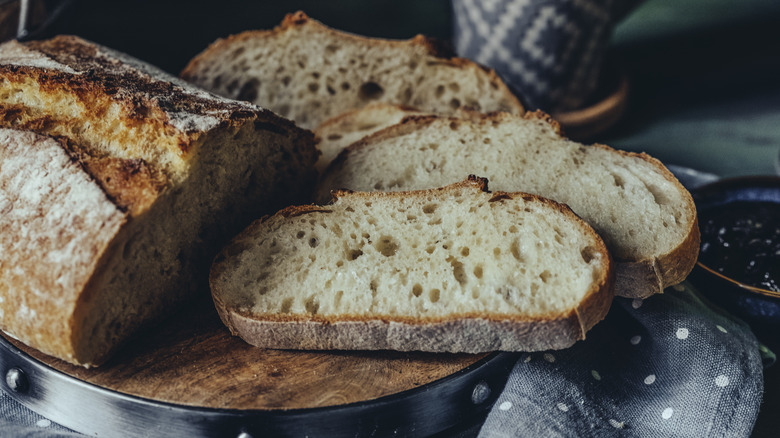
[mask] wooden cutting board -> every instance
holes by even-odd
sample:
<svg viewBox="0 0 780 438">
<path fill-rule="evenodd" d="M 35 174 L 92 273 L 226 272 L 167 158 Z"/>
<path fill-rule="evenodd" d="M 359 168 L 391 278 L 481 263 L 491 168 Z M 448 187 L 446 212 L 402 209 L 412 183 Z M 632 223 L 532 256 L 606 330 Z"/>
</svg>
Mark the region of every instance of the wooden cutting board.
<svg viewBox="0 0 780 438">
<path fill-rule="evenodd" d="M 487 355 L 384 352 L 328 352 L 264 350 L 254 347 L 231 335 L 222 324 L 210 303 L 204 302 L 183 310 L 159 327 L 141 334 L 109 362 L 98 368 L 84 369 L 50 357 L 10 339 L 13 344 L 34 358 L 68 375 L 100 387 L 153 400 L 188 406 L 229 409 L 253 409 L 266 410 L 326 407 L 371 400 L 417 388 L 462 370 Z"/>
</svg>

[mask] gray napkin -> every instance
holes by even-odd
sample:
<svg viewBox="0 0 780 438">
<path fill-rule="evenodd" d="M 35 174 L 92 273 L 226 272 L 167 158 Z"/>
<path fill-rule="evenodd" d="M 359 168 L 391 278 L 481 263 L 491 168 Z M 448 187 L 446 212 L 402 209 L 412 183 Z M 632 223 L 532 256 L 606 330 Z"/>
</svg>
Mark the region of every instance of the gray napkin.
<svg viewBox="0 0 780 438">
<path fill-rule="evenodd" d="M 606 319 L 595 326 L 587 335 L 587 339 L 566 350 L 521 355 L 511 374 L 504 390 L 489 414 L 479 437 L 583 437 L 620 436 L 643 437 L 736 437 L 749 435 L 757 418 L 763 387 L 763 368 L 757 340 L 746 324 L 711 306 L 686 282 L 659 295 L 643 300 L 616 298 Z"/>
</svg>

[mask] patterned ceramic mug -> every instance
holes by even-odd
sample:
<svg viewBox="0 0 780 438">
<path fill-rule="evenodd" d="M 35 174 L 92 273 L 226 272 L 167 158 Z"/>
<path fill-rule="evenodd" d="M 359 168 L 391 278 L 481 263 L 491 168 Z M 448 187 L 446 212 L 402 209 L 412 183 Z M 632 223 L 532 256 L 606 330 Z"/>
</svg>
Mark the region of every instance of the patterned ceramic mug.
<svg viewBox="0 0 780 438">
<path fill-rule="evenodd" d="M 616 21 L 636 4 L 639 0 L 452 0 L 454 16 L 454 43 L 458 54 L 493 68 L 519 93 L 529 107 L 542 109 L 552 113 L 573 110 L 588 104 L 599 83 L 604 56 L 612 29 Z"/>
</svg>

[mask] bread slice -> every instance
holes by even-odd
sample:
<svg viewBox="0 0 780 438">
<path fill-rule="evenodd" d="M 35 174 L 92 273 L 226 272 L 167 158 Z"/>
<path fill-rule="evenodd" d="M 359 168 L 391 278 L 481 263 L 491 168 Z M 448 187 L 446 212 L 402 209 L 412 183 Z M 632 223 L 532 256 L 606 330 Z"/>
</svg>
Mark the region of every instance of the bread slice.
<svg viewBox="0 0 780 438">
<path fill-rule="evenodd" d="M 210 276 L 211 291 L 220 316 L 233 333 L 258 347 L 286 349 L 344 349 L 449 352 L 524 351 L 566 348 L 605 316 L 612 300 L 612 262 L 604 244 L 591 227 L 559 203 L 524 193 L 488 192 L 486 179 L 471 177 L 466 181 L 438 189 L 412 192 L 380 193 L 338 192 L 332 206 L 292 206 L 255 223 L 237 237 L 215 259 Z"/>
<path fill-rule="evenodd" d="M 422 115 L 427 114 L 410 107 L 383 103 L 373 103 L 359 109 L 349 111 L 327 120 L 314 129 L 316 143 L 321 154 L 316 166 L 319 173 L 323 174 L 330 162 L 344 149 L 351 144 L 371 134 L 401 122 L 406 117 L 412 115 Z"/>
<path fill-rule="evenodd" d="M 264 109 L 208 94 L 139 61 L 75 37 L 62 36 L 50 40 L 25 43 L 9 42 L 0 46 L 0 126 L 7 128 L 0 132 L 0 251 L 0 328 L 42 352 L 84 366 L 100 364 L 124 340 L 141 327 L 175 310 L 175 305 L 199 290 L 207 296 L 207 268 L 217 249 L 255 217 L 311 195 L 316 157 L 312 134 Z"/>
<path fill-rule="evenodd" d="M 181 73 L 182 78 L 203 88 L 228 97 L 252 102 L 290 118 L 303 127 L 313 128 L 330 118 L 373 102 L 395 103 L 437 113 L 449 113 L 463 105 L 484 111 L 504 111 L 518 113 L 524 111 L 519 101 L 493 71 L 465 59 L 450 57 L 431 40 L 421 36 L 404 41 L 367 38 L 331 29 L 308 17 L 302 11 L 286 16 L 280 26 L 270 31 L 250 31 L 219 40 L 195 57 Z"/>
<path fill-rule="evenodd" d="M 699 234 L 695 206 L 689 193 L 661 163 L 648 155 L 618 151 L 603 145 L 585 146 L 562 137 L 558 125 L 542 112 L 519 116 L 496 114 L 461 119 L 429 116 L 406 118 L 403 124 L 390 127 L 347 148 L 334 162 L 321 180 L 317 197 L 320 202 L 327 202 L 331 190 L 342 188 L 357 190 L 408 190 L 438 187 L 457 181 L 462 174 L 477 173 L 489 178 L 494 189 L 505 191 L 523 191 L 554 199 L 568 205 L 580 216 L 592 225 L 605 241 L 617 263 L 616 294 L 628 297 L 647 297 L 684 280 L 694 266 L 698 254 Z"/>
</svg>

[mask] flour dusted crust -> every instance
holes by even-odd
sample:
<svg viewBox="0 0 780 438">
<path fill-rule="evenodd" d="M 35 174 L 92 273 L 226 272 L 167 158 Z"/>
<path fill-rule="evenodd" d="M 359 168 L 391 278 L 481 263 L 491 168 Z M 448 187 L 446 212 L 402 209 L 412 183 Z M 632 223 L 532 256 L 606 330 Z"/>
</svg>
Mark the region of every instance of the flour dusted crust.
<svg viewBox="0 0 780 438">
<path fill-rule="evenodd" d="M 330 28 L 299 11 L 286 16 L 280 25 L 271 30 L 248 31 L 216 41 L 189 62 L 180 76 L 186 80 L 218 94 L 259 104 L 293 119 L 301 126 L 312 129 L 328 119 L 349 110 L 359 108 L 375 101 L 412 106 L 424 111 L 448 113 L 461 107 L 479 107 L 484 111 L 502 110 L 515 113 L 524 112 L 523 105 L 494 71 L 463 58 L 454 57 L 438 43 L 421 35 L 408 40 L 394 40 L 364 37 Z M 361 86 L 367 84 L 378 86 L 379 96 L 359 97 Z"/>
<path fill-rule="evenodd" d="M 334 223 L 349 223 L 351 207 L 345 209 L 328 206 L 305 205 L 288 207 L 255 223 L 234 239 L 216 258 L 210 274 L 212 296 L 220 317 L 233 334 L 260 348 L 301 349 L 380 350 L 451 352 L 530 351 L 566 348 L 585 337 L 587 331 L 605 316 L 611 304 L 613 280 L 609 255 L 600 238 L 564 205 L 529 194 L 495 192 L 486 197 L 492 202 L 520 198 L 525 202 L 540 202 L 582 224 L 581 232 L 589 236 L 593 243 L 593 254 L 599 254 L 606 270 L 593 273 L 592 282 L 577 304 L 562 312 L 519 309 L 511 313 L 494 313 L 482 311 L 464 311 L 441 316 L 385 314 L 378 312 L 325 314 L 311 313 L 261 312 L 254 310 L 252 302 L 235 298 L 246 294 L 258 298 L 266 293 L 251 289 L 257 285 L 246 286 L 248 291 L 227 290 L 226 279 L 240 270 L 249 270 L 255 276 L 251 266 L 240 266 L 237 255 L 247 251 L 263 239 L 274 237 L 275 230 L 296 218 L 314 214 L 334 215 Z M 453 195 L 463 189 L 487 193 L 487 179 L 471 177 L 466 181 L 440 188 L 409 192 L 366 192 L 336 191 L 333 196 L 349 202 L 348 206 L 376 203 L 381 200 L 399 200 L 403 198 L 426 199 L 430 202 L 444 202 L 442 196 Z M 303 289 L 302 294 L 313 293 L 324 301 L 334 293 L 326 287 L 321 291 Z M 397 300 L 406 300 L 404 288 L 393 289 Z M 252 261 L 260 266 L 263 259 L 252 257 Z M 277 263 L 287 263 L 286 259 L 279 259 Z M 410 245 L 405 240 L 400 245 Z"/>
<path fill-rule="evenodd" d="M 0 45 L 0 127 L 7 128 L 0 140 L 0 153 L 6 157 L 0 165 L 0 181 L 9 185 L 0 198 L 4 247 L 13 253 L 0 262 L 0 328 L 36 349 L 69 362 L 87 366 L 100 364 L 134 332 L 165 314 L 206 285 L 204 267 L 219 244 L 260 214 L 307 195 L 315 175 L 313 167 L 317 157 L 312 134 L 262 108 L 209 94 L 136 59 L 73 36 L 59 36 L 50 40 L 21 43 L 13 41 Z"/>
<path fill-rule="evenodd" d="M 107 248 L 114 236 L 127 220 L 127 215 L 116 206 L 101 189 L 66 152 L 57 140 L 28 132 L 0 128 L 0 184 L 3 188 L 0 198 L 0 251 L 3 255 L 0 261 L 0 320 L 4 329 L 17 338 L 30 341 L 55 354 L 64 354 L 57 342 L 67 330 L 63 323 L 76 306 L 79 291 L 83 290 L 96 266 L 97 261 Z"/>
</svg>

